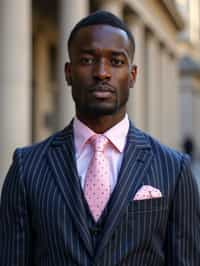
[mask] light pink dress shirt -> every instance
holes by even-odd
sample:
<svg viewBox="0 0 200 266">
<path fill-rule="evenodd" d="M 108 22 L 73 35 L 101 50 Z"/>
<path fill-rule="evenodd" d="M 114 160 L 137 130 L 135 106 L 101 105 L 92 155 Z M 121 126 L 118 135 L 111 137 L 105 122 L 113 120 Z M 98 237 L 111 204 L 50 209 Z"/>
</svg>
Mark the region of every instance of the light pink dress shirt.
<svg viewBox="0 0 200 266">
<path fill-rule="evenodd" d="M 127 135 L 129 128 L 129 124 L 128 115 L 126 114 L 123 120 L 107 131 L 103 134 L 109 139 L 111 143 L 108 146 L 106 150 L 106 154 L 108 157 L 111 176 L 110 174 L 110 181 L 112 192 L 117 182 L 117 180 L 122 161 L 123 156 L 123 152 L 125 147 Z M 89 128 L 79 120 L 75 118 L 73 123 L 74 135 L 75 146 L 76 156 L 76 160 L 78 172 L 80 178 L 82 189 L 84 186 L 86 173 L 90 162 L 92 158 L 93 154 L 93 150 L 90 143 L 87 142 L 90 137 L 97 134 Z"/>
</svg>

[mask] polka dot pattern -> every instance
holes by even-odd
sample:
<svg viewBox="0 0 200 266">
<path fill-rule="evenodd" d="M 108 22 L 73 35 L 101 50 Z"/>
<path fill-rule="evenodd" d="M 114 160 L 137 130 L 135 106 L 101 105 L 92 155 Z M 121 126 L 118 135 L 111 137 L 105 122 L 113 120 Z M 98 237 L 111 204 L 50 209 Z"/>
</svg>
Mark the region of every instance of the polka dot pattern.
<svg viewBox="0 0 200 266">
<path fill-rule="evenodd" d="M 109 176 L 109 165 L 108 160 L 104 152 L 107 145 L 109 141 L 105 136 L 101 135 L 96 135 L 90 140 L 94 150 L 94 154 L 87 171 L 85 184 L 84 189 L 84 194 L 89 206 L 91 212 L 96 222 L 98 220 L 109 199 L 111 191 L 110 187 Z"/>
<path fill-rule="evenodd" d="M 134 198 L 134 200 L 143 200 L 147 199 L 158 198 L 162 197 L 162 193 L 157 189 L 151 186 L 147 185 L 143 185 L 137 192 Z"/>
</svg>

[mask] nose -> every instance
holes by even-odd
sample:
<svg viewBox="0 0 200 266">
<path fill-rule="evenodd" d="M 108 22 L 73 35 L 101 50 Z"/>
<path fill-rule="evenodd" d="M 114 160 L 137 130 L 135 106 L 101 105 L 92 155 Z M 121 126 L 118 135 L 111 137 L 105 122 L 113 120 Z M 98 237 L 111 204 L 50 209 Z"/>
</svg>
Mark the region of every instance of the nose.
<svg viewBox="0 0 200 266">
<path fill-rule="evenodd" d="M 94 78 L 102 81 L 103 80 L 109 80 L 111 77 L 111 70 L 109 64 L 104 60 L 100 60 L 95 66 L 94 73 L 93 71 L 93 76 Z"/>
</svg>

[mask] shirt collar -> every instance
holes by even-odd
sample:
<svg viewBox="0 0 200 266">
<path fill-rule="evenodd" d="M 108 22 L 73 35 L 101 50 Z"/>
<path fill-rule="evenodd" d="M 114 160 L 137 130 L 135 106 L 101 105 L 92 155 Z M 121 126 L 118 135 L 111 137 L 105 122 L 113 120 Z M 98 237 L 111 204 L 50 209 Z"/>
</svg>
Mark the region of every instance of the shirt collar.
<svg viewBox="0 0 200 266">
<path fill-rule="evenodd" d="M 124 149 L 126 143 L 126 139 L 128 132 L 129 128 L 129 124 L 128 115 L 126 114 L 124 118 L 118 123 L 114 126 L 105 132 L 104 133 L 103 135 L 106 136 L 119 152 L 122 153 Z M 75 147 L 77 155 L 81 153 L 81 151 L 84 147 L 84 146 L 91 137 L 96 134 L 96 133 L 79 120 L 76 116 L 73 122 L 73 126 L 75 142 Z"/>
<path fill-rule="evenodd" d="M 124 149 L 126 143 L 126 139 L 128 132 L 129 128 L 129 124 L 128 115 L 126 114 L 124 118 L 118 123 L 103 134 L 112 142 L 112 143 L 119 152 L 122 153 Z"/>
</svg>

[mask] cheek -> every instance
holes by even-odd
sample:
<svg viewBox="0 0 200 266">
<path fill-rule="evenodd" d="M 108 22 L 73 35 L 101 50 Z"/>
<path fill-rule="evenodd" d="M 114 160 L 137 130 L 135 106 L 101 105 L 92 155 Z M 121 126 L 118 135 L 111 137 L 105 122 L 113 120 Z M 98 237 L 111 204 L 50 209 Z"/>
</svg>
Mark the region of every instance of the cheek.
<svg viewBox="0 0 200 266">
<path fill-rule="evenodd" d="M 73 78 L 74 84 L 78 84 L 77 83 L 84 85 L 82 84 L 87 84 L 89 80 L 90 80 L 92 76 L 92 72 L 90 68 L 86 68 L 76 67 L 78 68 L 74 69 L 73 74 Z"/>
<path fill-rule="evenodd" d="M 116 77 L 115 82 L 118 94 L 119 100 L 121 102 L 126 102 L 129 96 L 130 81 L 130 77 L 127 72 L 125 73 L 116 75 Z"/>
<path fill-rule="evenodd" d="M 130 86 L 130 78 L 128 74 L 126 73 L 125 75 L 124 72 L 121 76 L 120 74 L 116 76 L 116 81 L 118 85 L 119 89 L 123 91 L 124 90 L 128 90 Z"/>
<path fill-rule="evenodd" d="M 123 65 L 125 66 L 121 68 L 113 69 L 112 76 L 113 80 L 121 86 L 125 86 L 129 83 L 131 75 L 130 76 L 130 71 L 128 66 L 127 65 Z"/>
</svg>

